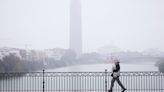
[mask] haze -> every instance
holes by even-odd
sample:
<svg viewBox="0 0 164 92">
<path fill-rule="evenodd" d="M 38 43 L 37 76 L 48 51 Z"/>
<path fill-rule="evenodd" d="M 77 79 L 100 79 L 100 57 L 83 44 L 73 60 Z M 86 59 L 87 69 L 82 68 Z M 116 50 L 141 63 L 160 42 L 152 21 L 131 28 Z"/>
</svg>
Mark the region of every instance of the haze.
<svg viewBox="0 0 164 92">
<path fill-rule="evenodd" d="M 164 0 L 82 0 L 82 13 L 83 51 L 88 52 L 96 51 L 100 47 L 107 45 L 112 45 L 116 46 L 122 50 L 140 51 L 151 48 L 156 48 L 164 51 L 164 16 Z M 69 32 L 70 4 L 70 0 L 0 0 L 0 47 L 9 47 L 24 48 L 28 45 L 28 48 L 38 49 L 61 48 L 69 48 Z"/>
</svg>

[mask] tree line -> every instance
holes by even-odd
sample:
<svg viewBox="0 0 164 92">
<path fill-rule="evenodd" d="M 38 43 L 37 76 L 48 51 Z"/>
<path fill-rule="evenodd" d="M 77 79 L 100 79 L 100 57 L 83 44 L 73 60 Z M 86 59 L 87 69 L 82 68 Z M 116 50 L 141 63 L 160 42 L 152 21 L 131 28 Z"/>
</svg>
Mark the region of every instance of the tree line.
<svg viewBox="0 0 164 92">
<path fill-rule="evenodd" d="M 100 59 L 100 55 L 96 53 L 88 53 L 84 54 L 81 56 L 77 58 L 76 53 L 74 51 L 70 50 L 66 50 L 64 54 L 62 56 L 60 60 L 56 60 L 52 58 L 47 58 L 43 61 L 42 59 L 33 61 L 26 59 L 22 59 L 17 56 L 18 55 L 12 54 L 12 53 L 6 56 L 5 56 L 1 59 L 0 60 L 0 73 L 13 72 L 23 72 L 40 71 L 44 69 L 44 68 L 46 69 L 62 67 L 73 65 L 88 64 L 95 63 L 93 64 L 98 63 L 102 63 L 102 60 Z"/>
<path fill-rule="evenodd" d="M 26 72 L 38 70 L 42 68 L 43 67 L 43 63 L 41 62 L 32 62 L 25 60 L 21 59 L 17 56 L 14 54 L 10 54 L 8 55 L 3 57 L 0 61 L 0 71 L 1 73 L 8 72 Z"/>
<path fill-rule="evenodd" d="M 164 73 L 164 59 L 159 60 L 156 64 L 156 66 L 157 66 L 159 71 L 163 73 Z"/>
</svg>

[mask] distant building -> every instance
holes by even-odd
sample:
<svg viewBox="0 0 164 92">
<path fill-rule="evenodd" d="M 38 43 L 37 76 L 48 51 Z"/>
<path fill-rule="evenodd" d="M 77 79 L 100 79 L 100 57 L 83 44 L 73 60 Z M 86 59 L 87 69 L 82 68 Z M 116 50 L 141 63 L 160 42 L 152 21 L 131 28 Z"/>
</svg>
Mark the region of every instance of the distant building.
<svg viewBox="0 0 164 92">
<path fill-rule="evenodd" d="M 105 46 L 98 48 L 97 52 L 100 54 L 108 54 L 120 52 L 120 49 L 117 47 L 112 45 L 109 45 Z"/>
<path fill-rule="evenodd" d="M 10 48 L 4 47 L 6 48 L 0 48 L 0 59 L 2 60 L 5 56 L 9 56 L 10 54 L 14 55 L 23 60 L 30 62 L 39 62 L 46 61 L 46 59 L 50 58 L 48 59 L 60 60 L 65 53 L 65 49 L 57 48 L 52 49 L 48 49 L 44 51 L 40 50 L 42 51 L 36 50 L 27 50 L 15 48 Z"/>
<path fill-rule="evenodd" d="M 78 57 L 82 52 L 82 28 L 81 13 L 81 0 L 71 0 L 70 11 L 70 49 L 74 50 L 76 53 Z"/>
<path fill-rule="evenodd" d="M 65 52 L 65 50 L 64 49 L 56 48 L 54 49 L 49 49 L 45 51 L 47 58 L 58 60 L 60 60 L 64 54 Z"/>
</svg>

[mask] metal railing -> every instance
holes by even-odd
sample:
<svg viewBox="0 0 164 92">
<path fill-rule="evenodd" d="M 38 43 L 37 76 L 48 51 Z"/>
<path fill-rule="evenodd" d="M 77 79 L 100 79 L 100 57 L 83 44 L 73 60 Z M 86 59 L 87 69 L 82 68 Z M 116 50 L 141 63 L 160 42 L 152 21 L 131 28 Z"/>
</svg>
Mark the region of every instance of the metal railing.
<svg viewBox="0 0 164 92">
<path fill-rule="evenodd" d="M 107 92 L 110 86 L 111 77 L 111 73 L 106 71 L 104 72 L 46 72 L 41 72 L 21 73 L 0 73 L 0 92 Z M 159 72 L 121 72 L 120 80 L 124 85 L 127 89 L 127 92 L 164 92 L 164 74 Z M 121 92 L 121 90 L 117 83 L 115 83 L 114 87 L 113 92 Z"/>
</svg>

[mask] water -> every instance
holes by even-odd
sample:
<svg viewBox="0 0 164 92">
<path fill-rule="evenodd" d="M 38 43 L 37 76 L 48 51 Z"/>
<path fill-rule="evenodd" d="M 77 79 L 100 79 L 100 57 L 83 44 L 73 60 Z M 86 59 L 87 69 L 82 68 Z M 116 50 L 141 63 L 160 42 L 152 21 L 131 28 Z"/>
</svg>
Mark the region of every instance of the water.
<svg viewBox="0 0 164 92">
<path fill-rule="evenodd" d="M 112 64 L 94 64 L 92 65 L 84 65 L 72 66 L 61 68 L 49 70 L 46 71 L 50 72 L 104 72 L 106 68 L 109 72 L 110 70 L 111 72 Z M 131 64 L 120 64 L 121 68 L 122 73 L 123 72 L 134 71 L 158 71 L 158 69 L 155 65 L 155 64 L 151 62 L 152 63 L 148 63 L 138 64 L 139 63 Z"/>
</svg>

